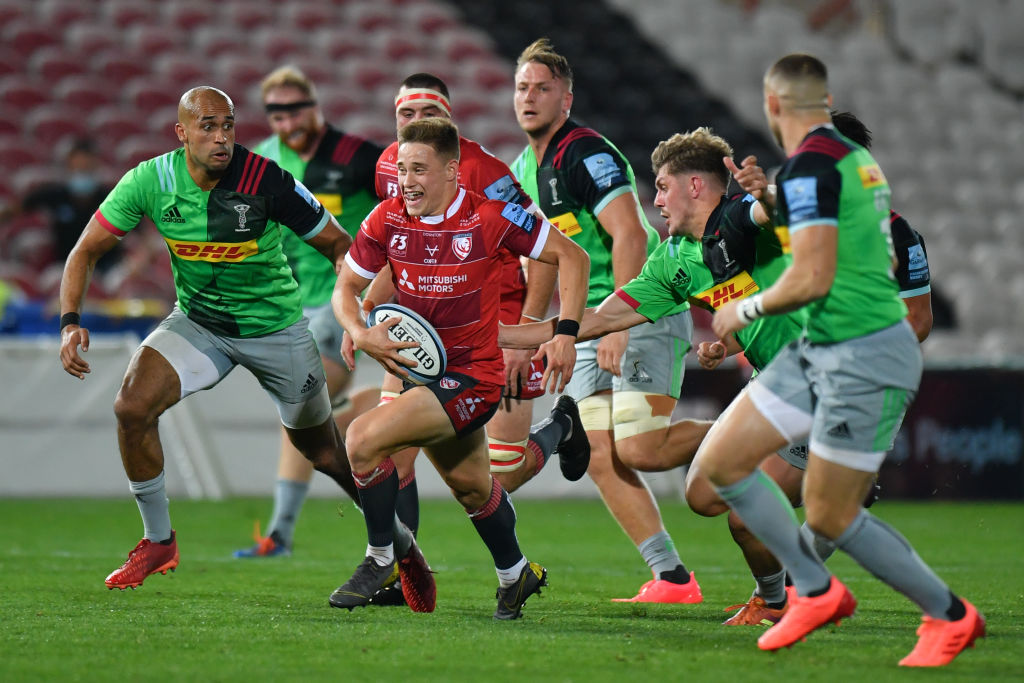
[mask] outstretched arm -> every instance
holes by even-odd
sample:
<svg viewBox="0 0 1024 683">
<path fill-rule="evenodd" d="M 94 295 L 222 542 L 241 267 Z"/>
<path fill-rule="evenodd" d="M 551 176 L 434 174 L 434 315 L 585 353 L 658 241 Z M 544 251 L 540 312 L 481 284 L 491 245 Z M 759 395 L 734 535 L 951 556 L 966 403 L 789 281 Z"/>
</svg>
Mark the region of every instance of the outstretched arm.
<svg viewBox="0 0 1024 683">
<path fill-rule="evenodd" d="M 62 318 L 66 314 L 80 314 L 84 297 L 93 271 L 98 260 L 118 243 L 118 239 L 101 225 L 97 219 L 92 217 L 66 261 L 61 282 L 59 299 Z M 78 346 L 84 351 L 88 351 L 89 341 L 88 329 L 81 327 L 76 321 L 61 327 L 61 339 L 60 358 L 65 371 L 81 379 L 90 371 L 89 364 L 79 355 Z"/>
<path fill-rule="evenodd" d="M 550 229 L 543 249 L 537 260 L 558 266 L 560 313 L 551 348 L 547 355 L 549 363 L 542 380 L 542 387 L 546 389 L 550 380 L 552 391 L 562 392 L 571 377 L 575 361 L 576 334 L 563 333 L 557 326 L 563 324 L 572 327 L 581 320 L 588 292 L 589 266 L 589 257 L 585 251 L 555 229 Z"/>
</svg>

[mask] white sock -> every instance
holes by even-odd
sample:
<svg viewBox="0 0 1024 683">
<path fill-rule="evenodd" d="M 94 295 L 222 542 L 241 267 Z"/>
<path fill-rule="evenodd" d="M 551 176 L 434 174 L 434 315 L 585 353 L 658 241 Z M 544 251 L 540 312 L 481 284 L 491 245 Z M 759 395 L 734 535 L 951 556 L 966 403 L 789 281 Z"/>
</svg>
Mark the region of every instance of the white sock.
<svg viewBox="0 0 1024 683">
<path fill-rule="evenodd" d="M 387 566 L 394 562 L 395 558 L 394 547 L 393 543 L 386 546 L 377 546 L 367 545 L 366 557 L 372 557 L 379 566 Z"/>
<path fill-rule="evenodd" d="M 515 564 L 511 567 L 504 569 L 496 568 L 500 586 L 504 588 L 515 584 L 518 580 L 524 569 L 527 565 L 527 560 L 524 556 Z"/>
</svg>

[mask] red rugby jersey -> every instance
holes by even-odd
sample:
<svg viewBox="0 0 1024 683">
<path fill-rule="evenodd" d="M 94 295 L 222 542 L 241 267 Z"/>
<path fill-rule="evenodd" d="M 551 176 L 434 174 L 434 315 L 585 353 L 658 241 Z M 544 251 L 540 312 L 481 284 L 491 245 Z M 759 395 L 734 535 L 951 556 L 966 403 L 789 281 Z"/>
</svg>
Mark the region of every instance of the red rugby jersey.
<svg viewBox="0 0 1024 683">
<path fill-rule="evenodd" d="M 365 219 L 346 258 L 348 265 L 361 276 L 371 280 L 386 264 L 390 264 L 398 303 L 417 312 L 430 322 L 441 336 L 448 358 L 448 368 L 482 380 L 500 384 L 504 383 L 503 360 L 496 340 L 500 299 L 502 253 L 509 253 L 536 258 L 544 248 L 551 225 L 545 220 L 536 218 L 519 205 L 491 200 L 460 187 L 455 199 L 442 216 L 409 217 L 401 197 L 382 201 Z"/>
<path fill-rule="evenodd" d="M 519 204 L 533 214 L 536 205 L 523 189 L 508 166 L 473 140 L 460 136 L 460 163 L 458 179 L 459 184 L 471 191 L 481 194 L 488 198 Z M 400 196 L 397 174 L 398 141 L 386 148 L 377 161 L 375 186 L 377 194 L 382 200 Z M 516 255 L 507 252 L 502 255 L 503 273 L 501 295 L 502 299 L 517 299 L 520 303 L 525 295 L 526 283 L 520 261 Z M 519 323 L 518 316 L 516 320 L 504 321 L 508 324 Z"/>
</svg>

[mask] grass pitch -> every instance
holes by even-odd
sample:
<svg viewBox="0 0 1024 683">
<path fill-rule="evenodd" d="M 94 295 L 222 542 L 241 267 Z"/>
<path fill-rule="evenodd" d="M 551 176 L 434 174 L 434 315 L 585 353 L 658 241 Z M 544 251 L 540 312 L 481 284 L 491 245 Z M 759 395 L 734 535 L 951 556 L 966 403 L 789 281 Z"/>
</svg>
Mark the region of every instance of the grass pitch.
<svg viewBox="0 0 1024 683">
<path fill-rule="evenodd" d="M 121 563 L 142 534 L 133 500 L 0 500 L 0 681 L 145 680 L 202 681 L 597 681 L 924 680 L 960 681 L 1024 680 L 1024 560 L 1024 504 L 878 503 L 873 512 L 898 527 L 939 574 L 987 616 L 989 635 L 941 671 L 904 670 L 895 663 L 915 645 L 918 610 L 840 553 L 829 564 L 860 600 L 856 617 L 818 632 L 790 650 L 769 654 L 756 649 L 757 627 L 722 627 L 723 608 L 747 599 L 753 584 L 722 519 L 697 518 L 682 503 L 663 503 L 662 514 L 687 566 L 695 571 L 706 600 L 696 606 L 613 604 L 609 598 L 631 596 L 650 575 L 638 555 L 599 501 L 518 501 L 519 537 L 525 553 L 548 568 L 550 586 L 529 601 L 519 622 L 492 621 L 496 578 L 487 553 L 460 507 L 451 500 L 423 503 L 420 542 L 437 575 L 438 607 L 433 614 L 415 614 L 404 608 L 331 609 L 326 599 L 362 559 L 366 539 L 362 518 L 350 503 L 309 500 L 300 520 L 294 557 L 265 560 L 234 560 L 230 551 L 247 545 L 253 519 L 265 520 L 271 505 L 265 500 L 171 503 L 182 561 L 176 573 L 151 576 L 137 591 L 107 591 L 102 579 Z"/>
</svg>

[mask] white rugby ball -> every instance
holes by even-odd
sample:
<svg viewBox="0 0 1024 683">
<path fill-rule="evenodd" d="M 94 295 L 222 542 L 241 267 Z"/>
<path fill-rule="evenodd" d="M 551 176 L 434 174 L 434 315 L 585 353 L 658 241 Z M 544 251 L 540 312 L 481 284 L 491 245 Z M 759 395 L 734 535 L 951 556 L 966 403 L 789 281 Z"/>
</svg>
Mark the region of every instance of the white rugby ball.
<svg viewBox="0 0 1024 683">
<path fill-rule="evenodd" d="M 369 312 L 366 322 L 368 328 L 395 317 L 401 317 L 400 322 L 389 329 L 390 339 L 397 341 L 413 341 L 419 343 L 418 347 L 408 348 L 399 350 L 399 355 L 417 362 L 415 367 L 405 367 L 411 382 L 422 385 L 439 380 L 443 377 L 446 367 L 446 352 L 440 337 L 432 325 L 421 316 L 407 307 L 392 303 L 377 305 Z"/>
</svg>

